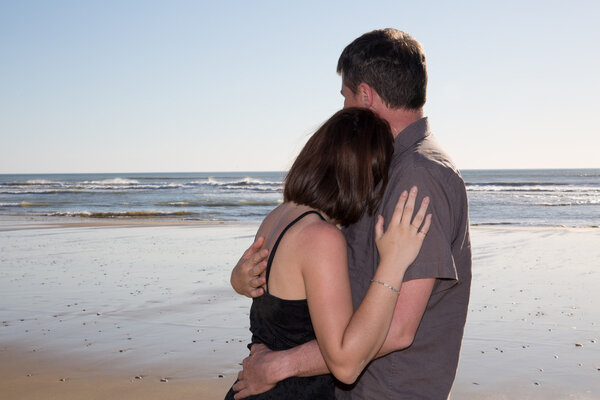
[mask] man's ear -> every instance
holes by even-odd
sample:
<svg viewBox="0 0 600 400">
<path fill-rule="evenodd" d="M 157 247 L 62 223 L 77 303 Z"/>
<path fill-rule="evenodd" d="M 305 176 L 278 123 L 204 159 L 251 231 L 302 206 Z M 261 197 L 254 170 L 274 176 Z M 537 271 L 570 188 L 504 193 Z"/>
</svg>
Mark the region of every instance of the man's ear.
<svg viewBox="0 0 600 400">
<path fill-rule="evenodd" d="M 369 109 L 372 107 L 374 98 L 374 92 L 372 88 L 366 83 L 363 82 L 358 85 L 357 90 L 358 97 L 360 102 L 363 107 Z"/>
</svg>

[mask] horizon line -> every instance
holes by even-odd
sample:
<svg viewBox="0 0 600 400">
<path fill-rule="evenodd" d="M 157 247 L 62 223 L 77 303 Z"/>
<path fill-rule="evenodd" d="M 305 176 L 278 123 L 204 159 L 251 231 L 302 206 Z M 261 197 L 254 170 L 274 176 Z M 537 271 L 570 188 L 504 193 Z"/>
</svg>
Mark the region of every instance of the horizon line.
<svg viewBox="0 0 600 400">
<path fill-rule="evenodd" d="M 225 171 L 209 170 L 207 171 L 127 171 L 105 172 L 0 172 L 0 175 L 66 175 L 71 174 L 75 175 L 92 174 L 187 174 L 210 173 L 284 173 L 288 170 L 233 170 Z M 563 167 L 559 168 L 551 167 L 540 167 L 538 168 L 463 168 L 458 171 L 525 171 L 548 170 L 598 170 L 600 167 Z"/>
</svg>

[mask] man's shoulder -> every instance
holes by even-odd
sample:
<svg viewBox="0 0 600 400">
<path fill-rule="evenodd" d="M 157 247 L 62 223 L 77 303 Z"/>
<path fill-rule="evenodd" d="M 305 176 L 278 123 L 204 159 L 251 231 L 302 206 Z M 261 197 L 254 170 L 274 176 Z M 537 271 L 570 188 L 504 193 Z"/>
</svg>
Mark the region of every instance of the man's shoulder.
<svg viewBox="0 0 600 400">
<path fill-rule="evenodd" d="M 422 189 L 429 187 L 440 187 L 435 190 L 456 190 L 456 188 L 464 187 L 464 182 L 460 173 L 453 161 L 448 155 L 439 145 L 435 139 L 428 136 L 415 147 L 405 152 L 395 159 L 390 170 L 390 174 L 389 185 L 387 191 L 397 194 L 408 187 L 415 185 Z"/>
<path fill-rule="evenodd" d="M 398 156 L 394 158 L 391 171 L 394 173 L 402 173 L 406 175 L 415 174 L 433 173 L 447 177 L 456 175 L 460 178 L 460 174 L 452 159 L 444 149 L 439 144 L 433 134 L 428 135 L 412 147 Z"/>
</svg>

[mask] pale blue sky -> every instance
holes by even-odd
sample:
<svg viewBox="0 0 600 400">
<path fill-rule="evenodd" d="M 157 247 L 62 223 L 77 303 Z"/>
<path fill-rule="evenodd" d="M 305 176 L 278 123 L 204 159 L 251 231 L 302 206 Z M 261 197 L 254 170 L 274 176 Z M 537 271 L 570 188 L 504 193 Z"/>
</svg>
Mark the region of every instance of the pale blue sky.
<svg viewBox="0 0 600 400">
<path fill-rule="evenodd" d="M 461 168 L 600 168 L 600 27 L 600 1 L 411 1 L 360 1 L 235 1 L 215 2 L 193 1 L 0 1 L 0 173 L 229 171 L 285 170 L 313 130 L 341 106 L 340 79 L 334 70 L 341 50 L 361 33 L 383 27 L 395 27 L 413 34 L 425 47 L 430 78 L 426 111 L 437 137 Z"/>
</svg>

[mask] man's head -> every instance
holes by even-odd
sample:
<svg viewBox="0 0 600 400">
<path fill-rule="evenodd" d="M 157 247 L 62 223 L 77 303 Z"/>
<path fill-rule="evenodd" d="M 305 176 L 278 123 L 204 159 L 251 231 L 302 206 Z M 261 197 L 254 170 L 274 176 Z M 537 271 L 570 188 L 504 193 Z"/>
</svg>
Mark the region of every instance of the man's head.
<svg viewBox="0 0 600 400">
<path fill-rule="evenodd" d="M 343 51 L 338 61 L 337 72 L 342 75 L 343 86 L 350 90 L 352 94 L 356 95 L 361 83 L 365 83 L 371 88 L 376 91 L 384 105 L 391 109 L 419 110 L 424 106 L 426 99 L 427 73 L 424 50 L 419 42 L 406 33 L 395 29 L 388 28 L 365 33 L 347 46 Z"/>
</svg>

